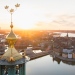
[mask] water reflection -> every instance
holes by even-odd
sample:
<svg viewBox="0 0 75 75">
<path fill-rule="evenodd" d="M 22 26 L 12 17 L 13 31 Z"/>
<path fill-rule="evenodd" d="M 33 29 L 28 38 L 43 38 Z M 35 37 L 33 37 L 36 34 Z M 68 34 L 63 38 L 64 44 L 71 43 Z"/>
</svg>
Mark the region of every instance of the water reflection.
<svg viewBox="0 0 75 75">
<path fill-rule="evenodd" d="M 72 62 L 64 61 L 58 58 L 54 58 L 50 56 L 52 55 L 48 55 L 37 59 L 32 60 L 26 63 L 26 75 L 75 75 L 75 62 Z"/>
<path fill-rule="evenodd" d="M 75 62 L 71 61 L 68 61 L 62 60 L 63 63 L 70 65 L 75 65 Z"/>
<path fill-rule="evenodd" d="M 75 61 L 68 61 L 62 60 L 56 57 L 52 59 L 54 60 L 52 61 L 56 61 L 59 65 L 62 61 L 64 64 L 71 65 L 75 65 Z"/>
<path fill-rule="evenodd" d="M 56 56 L 54 59 L 53 57 L 53 62 L 56 61 L 59 65 L 61 61 L 61 59 L 57 58 Z"/>
</svg>

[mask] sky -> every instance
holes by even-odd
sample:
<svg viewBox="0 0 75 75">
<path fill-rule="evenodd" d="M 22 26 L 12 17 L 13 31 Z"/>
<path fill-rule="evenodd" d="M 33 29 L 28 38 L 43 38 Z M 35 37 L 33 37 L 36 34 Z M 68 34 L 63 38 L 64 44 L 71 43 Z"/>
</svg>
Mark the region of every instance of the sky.
<svg viewBox="0 0 75 75">
<path fill-rule="evenodd" d="M 0 0 L 0 28 L 3 29 L 10 29 L 11 17 L 11 16 L 9 12 L 12 7 L 15 10 L 12 16 L 12 18 L 14 29 L 29 29 L 44 30 L 75 30 L 75 0 Z M 15 4 L 19 3 L 20 5 L 20 6 L 16 11 Z M 7 5 L 9 6 L 9 8 L 8 11 L 7 11 L 4 7 Z"/>
</svg>

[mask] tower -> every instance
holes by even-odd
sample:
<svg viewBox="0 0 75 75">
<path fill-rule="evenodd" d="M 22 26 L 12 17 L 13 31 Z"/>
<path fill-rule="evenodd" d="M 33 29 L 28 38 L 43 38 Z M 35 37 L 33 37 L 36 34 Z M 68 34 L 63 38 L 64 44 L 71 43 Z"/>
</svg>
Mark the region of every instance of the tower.
<svg viewBox="0 0 75 75">
<path fill-rule="evenodd" d="M 0 75 L 6 75 L 4 74 L 9 75 L 16 75 L 18 72 L 18 75 L 25 75 L 25 56 L 23 56 L 19 53 L 18 52 L 15 48 L 14 45 L 17 39 L 16 35 L 14 34 L 13 30 L 12 17 L 13 9 L 10 10 L 11 16 L 11 23 L 10 27 L 11 29 L 10 33 L 6 36 L 6 39 L 9 45 L 7 51 L 1 56 L 0 61 Z M 18 7 L 20 5 L 18 4 L 14 6 Z M 6 9 L 9 7 L 7 6 L 4 8 Z"/>
<path fill-rule="evenodd" d="M 68 30 L 67 32 L 67 36 L 66 34 L 67 42 L 67 49 L 69 46 L 69 41 Z"/>
</svg>

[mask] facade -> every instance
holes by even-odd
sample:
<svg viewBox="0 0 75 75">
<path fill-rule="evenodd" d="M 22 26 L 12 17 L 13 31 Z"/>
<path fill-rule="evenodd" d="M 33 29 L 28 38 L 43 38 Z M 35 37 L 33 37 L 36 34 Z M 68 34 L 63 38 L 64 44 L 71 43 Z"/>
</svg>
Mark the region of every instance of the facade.
<svg viewBox="0 0 75 75">
<path fill-rule="evenodd" d="M 68 58 L 68 54 L 66 53 L 62 53 L 62 57 L 67 58 Z"/>
<path fill-rule="evenodd" d="M 68 49 L 63 49 L 62 56 L 62 57 L 67 58 L 74 58 L 72 57 L 73 55 L 73 49 L 70 49 L 66 48 Z"/>
<path fill-rule="evenodd" d="M 55 55 L 59 55 L 57 56 L 61 55 L 61 50 L 59 49 L 54 49 L 54 51 Z"/>
<path fill-rule="evenodd" d="M 75 52 L 72 53 L 73 59 L 75 59 Z"/>
<path fill-rule="evenodd" d="M 72 58 L 72 53 L 68 53 L 68 58 Z"/>
<path fill-rule="evenodd" d="M 5 35 L 4 34 L 0 34 L 0 55 L 4 54 L 5 50 Z"/>
</svg>

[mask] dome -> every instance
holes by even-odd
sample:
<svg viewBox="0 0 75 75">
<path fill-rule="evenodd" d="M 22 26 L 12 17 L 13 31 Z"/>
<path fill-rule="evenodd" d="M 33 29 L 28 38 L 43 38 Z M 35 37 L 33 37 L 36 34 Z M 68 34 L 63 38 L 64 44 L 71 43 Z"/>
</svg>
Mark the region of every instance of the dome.
<svg viewBox="0 0 75 75">
<path fill-rule="evenodd" d="M 15 34 L 14 34 L 12 30 L 11 31 L 6 37 L 6 40 L 16 40 L 17 38 Z"/>
</svg>

